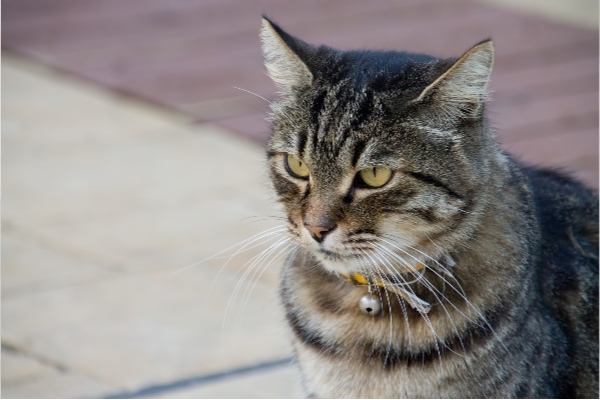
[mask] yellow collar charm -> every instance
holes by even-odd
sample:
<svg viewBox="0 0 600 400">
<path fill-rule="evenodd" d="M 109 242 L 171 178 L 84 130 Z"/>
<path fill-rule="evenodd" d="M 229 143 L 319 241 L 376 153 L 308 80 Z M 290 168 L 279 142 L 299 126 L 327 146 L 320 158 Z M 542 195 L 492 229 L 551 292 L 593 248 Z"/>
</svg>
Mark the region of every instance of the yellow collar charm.
<svg viewBox="0 0 600 400">
<path fill-rule="evenodd" d="M 372 293 L 372 286 L 374 285 L 385 290 L 396 294 L 400 296 L 417 311 L 422 314 L 426 314 L 431 310 L 431 305 L 415 295 L 409 287 L 405 288 L 396 284 L 385 281 L 379 277 L 375 277 L 372 282 L 363 275 L 357 273 L 351 274 L 340 273 L 347 281 L 360 286 L 367 286 L 368 293 L 361 298 L 359 302 L 359 308 L 364 315 L 375 316 L 381 312 L 381 301 L 378 296 Z M 426 268 L 425 264 L 420 263 L 406 272 L 414 272 L 422 270 Z"/>
</svg>

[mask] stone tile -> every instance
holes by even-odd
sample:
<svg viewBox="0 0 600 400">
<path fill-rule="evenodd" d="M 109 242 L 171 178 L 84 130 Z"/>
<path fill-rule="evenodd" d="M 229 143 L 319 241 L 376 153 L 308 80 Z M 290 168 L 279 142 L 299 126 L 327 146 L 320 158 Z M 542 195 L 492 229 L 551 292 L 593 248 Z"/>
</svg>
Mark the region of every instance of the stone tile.
<svg viewBox="0 0 600 400">
<path fill-rule="evenodd" d="M 221 380 L 216 382 L 195 387 L 192 387 L 177 391 L 172 391 L 162 394 L 155 398 L 195 398 L 199 399 L 204 398 L 244 398 L 248 399 L 261 398 L 304 398 L 305 396 L 301 390 L 298 371 L 293 367 L 286 367 L 280 369 L 252 374 L 246 376 Z"/>
<path fill-rule="evenodd" d="M 244 206 L 243 202 L 234 198 L 217 198 L 191 206 L 178 208 L 174 207 L 163 210 L 143 210 L 135 211 L 117 218 L 93 221 L 81 226 L 58 226 L 42 227 L 38 229 L 39 236 L 58 247 L 64 245 L 67 251 L 87 254 L 94 260 L 115 269 L 133 272 L 145 272 L 159 269 L 174 272 L 216 254 L 249 238 L 253 235 L 279 223 L 279 221 L 259 221 L 253 224 L 243 225 L 243 218 L 258 214 L 250 207 Z M 233 260 L 240 262 L 257 253 L 253 250 Z M 231 254 L 233 249 L 223 254 Z"/>
<path fill-rule="evenodd" d="M 288 357 L 291 353 L 288 336 L 277 296 L 277 286 L 260 282 L 256 284 L 245 308 L 241 297 L 227 309 L 238 278 L 225 269 L 210 292 L 211 283 L 216 275 L 216 265 L 210 265 L 199 269 L 192 269 L 180 274 L 155 273 L 138 276 L 128 276 L 92 284 L 80 285 L 49 292 L 11 298 L 2 302 L 3 339 L 28 352 L 50 360 L 59 360 L 67 369 L 112 385 L 123 390 L 135 390 L 146 386 L 172 382 L 185 377 L 203 375 Z M 87 396 L 100 396 L 108 393 L 92 392 Z"/>
<path fill-rule="evenodd" d="M 237 256 L 219 273 L 226 259 L 213 260 L 176 272 L 281 222 L 264 216 L 275 215 L 268 190 L 262 149 L 209 125 L 189 125 L 174 116 L 70 80 L 59 74 L 7 57 L 3 61 L 3 185 L 2 208 L 3 241 L 2 302 L 3 340 L 28 354 L 64 366 L 64 372 L 40 376 L 3 388 L 5 397 L 93 397 L 165 383 L 287 357 L 292 353 L 277 295 L 277 284 L 282 261 L 274 261 L 260 277 L 250 272 L 245 281 L 254 289 L 244 309 L 245 293 L 243 287 L 235 305 L 227 306 L 247 263 L 269 243 Z M 14 362 L 6 367 L 18 374 L 18 366 Z M 224 327 L 226 310 L 230 318 Z"/>
<path fill-rule="evenodd" d="M 153 113 L 136 103 L 114 98 L 97 89 L 75 84 L 61 76 L 8 57 L 5 70 L 7 107 L 3 108 L 3 122 L 15 121 L 3 146 L 3 222 L 26 232 L 37 241 L 67 254 L 84 257 L 103 267 L 131 271 L 147 271 L 158 268 L 179 269 L 257 233 L 256 224 L 240 227 L 246 217 L 272 215 L 274 207 L 270 201 L 262 149 L 253 143 L 242 141 L 210 125 L 188 125 L 166 113 Z M 107 123 L 113 124 L 103 134 L 90 129 Z M 216 242 L 210 242 L 219 231 L 225 231 Z"/>
<path fill-rule="evenodd" d="M 165 209 L 196 204 L 199 200 L 242 192 L 265 198 L 266 194 L 258 195 L 259 191 L 266 190 L 266 181 L 260 172 L 263 168 L 262 153 L 258 147 L 235 141 L 222 134 L 204 127 L 197 127 L 198 136 L 189 135 L 184 138 L 136 143 L 118 143 L 102 146 L 71 146 L 66 148 L 13 150 L 10 145 L 3 146 L 4 183 L 7 188 L 3 199 L 4 217 L 9 221 L 18 220 L 20 224 L 29 226 L 70 224 L 92 219 L 103 219 L 124 214 L 144 208 Z"/>
<path fill-rule="evenodd" d="M 91 146 L 104 143 L 120 143 L 134 141 L 171 138 L 188 133 L 187 125 L 182 122 L 191 120 L 187 117 L 123 96 L 77 79 L 73 79 L 45 66 L 29 62 L 3 51 L 2 56 L 2 74 L 3 102 L 2 135 L 3 145 L 13 145 L 43 147 L 58 147 L 82 145 Z"/>
<path fill-rule="evenodd" d="M 259 223 L 247 224 L 246 217 L 274 215 L 274 209 L 268 199 L 268 187 L 260 177 L 261 166 L 256 153 L 238 154 L 234 151 L 221 151 L 206 135 L 188 141 L 154 146 L 139 145 L 134 155 L 121 148 L 115 151 L 121 154 L 106 158 L 112 160 L 113 169 L 109 170 L 91 162 L 92 158 L 80 153 L 45 161 L 35 157 L 23 157 L 5 167 L 3 210 L 4 220 L 35 234 L 40 240 L 71 253 L 93 255 L 95 261 L 111 267 L 129 270 L 148 270 L 154 268 L 180 268 L 243 240 L 269 226 Z M 214 156 L 202 155 L 204 146 L 214 149 Z M 227 161 L 229 157 L 242 161 L 234 167 Z M 104 156 L 96 155 L 95 159 L 99 165 Z M 223 231 L 216 242 L 210 242 L 218 233 Z M 274 219 L 270 226 L 281 223 Z"/>
<path fill-rule="evenodd" d="M 8 351 L 3 348 L 1 353 L 2 361 L 2 375 L 1 373 L 2 387 L 4 388 L 9 385 L 16 385 L 43 377 L 52 375 L 56 375 L 59 371 L 55 368 L 45 365 L 37 360 L 14 351 Z"/>
<path fill-rule="evenodd" d="M 116 276 L 115 272 L 98 266 L 88 259 L 71 255 L 66 255 L 46 246 L 19 232 L 4 226 L 2 234 L 2 298 L 5 299 L 12 296 L 36 292 L 52 290 L 66 286 L 110 278 Z"/>
<path fill-rule="evenodd" d="M 54 373 L 56 374 L 46 376 L 19 384 L 2 384 L 2 398 L 24 398 L 28 399 L 43 398 L 83 398 L 88 397 L 90 393 L 105 393 L 115 389 L 111 386 L 87 377 L 72 373 Z"/>
</svg>

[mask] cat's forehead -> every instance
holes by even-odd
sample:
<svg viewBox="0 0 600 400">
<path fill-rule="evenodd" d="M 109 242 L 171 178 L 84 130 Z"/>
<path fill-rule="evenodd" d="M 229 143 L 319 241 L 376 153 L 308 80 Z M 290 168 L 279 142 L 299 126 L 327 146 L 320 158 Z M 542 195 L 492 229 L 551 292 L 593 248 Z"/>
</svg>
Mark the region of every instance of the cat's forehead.
<svg viewBox="0 0 600 400">
<path fill-rule="evenodd" d="M 340 165 L 356 167 L 365 167 L 373 165 L 385 164 L 392 154 L 397 155 L 398 151 L 412 142 L 419 141 L 418 134 L 407 128 L 407 124 L 398 115 L 398 107 L 391 110 L 388 104 L 369 88 L 362 88 L 356 91 L 342 89 L 338 90 L 323 91 L 311 105 L 306 117 L 303 129 L 292 130 L 291 132 L 281 132 L 283 137 L 287 136 L 287 151 L 310 162 L 322 164 L 324 168 Z"/>
<path fill-rule="evenodd" d="M 315 79 L 322 84 L 332 83 L 334 84 L 341 80 L 346 80 L 357 87 L 367 86 L 376 90 L 391 89 L 405 89 L 416 85 L 425 84 L 431 79 L 430 75 L 440 63 L 447 67 L 446 60 L 439 59 L 428 55 L 393 51 L 338 51 L 333 53 L 329 53 L 326 62 L 320 64 L 315 73 Z"/>
<path fill-rule="evenodd" d="M 407 128 L 405 122 L 410 116 L 404 113 L 405 106 L 446 69 L 449 61 L 418 54 L 395 52 L 352 51 L 331 53 L 329 62 L 321 63 L 322 68 L 314 70 L 314 83 L 284 100 L 282 104 L 275 107 L 274 136 L 270 143 L 271 150 L 292 154 L 324 171 L 338 172 L 352 168 L 365 168 L 369 166 L 399 164 L 398 156 L 406 146 L 421 140 L 419 133 Z"/>
<path fill-rule="evenodd" d="M 344 52 L 343 56 L 335 57 L 326 69 L 316 75 L 313 85 L 300 93 L 294 108 L 302 108 L 307 130 L 312 132 L 311 139 L 315 142 L 320 142 L 330 147 L 343 147 L 347 140 L 360 141 L 375 139 L 385 134 L 388 129 L 402 120 L 405 105 L 416 97 L 429 84 L 445 69 L 446 60 L 439 60 L 432 57 L 407 53 L 387 52 Z"/>
<path fill-rule="evenodd" d="M 340 172 L 344 170 L 365 168 L 378 165 L 395 166 L 400 162 L 399 156 L 427 138 L 411 128 L 402 118 L 398 118 L 396 110 L 389 110 L 387 105 L 368 88 L 358 91 L 350 91 L 338 90 L 322 91 L 303 113 L 299 113 L 298 118 L 291 122 L 292 115 L 280 116 L 269 147 L 274 152 L 288 153 L 324 171 Z"/>
</svg>

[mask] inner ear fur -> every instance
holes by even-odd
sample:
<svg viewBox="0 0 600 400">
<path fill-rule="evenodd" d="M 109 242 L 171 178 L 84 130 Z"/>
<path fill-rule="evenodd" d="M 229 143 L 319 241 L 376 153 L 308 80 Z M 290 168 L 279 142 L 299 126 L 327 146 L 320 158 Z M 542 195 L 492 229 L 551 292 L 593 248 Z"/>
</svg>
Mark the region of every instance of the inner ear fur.
<svg viewBox="0 0 600 400">
<path fill-rule="evenodd" d="M 410 102 L 412 104 L 427 103 L 429 111 L 427 114 L 431 114 L 444 122 L 455 122 L 461 119 L 477 117 L 481 111 L 484 103 L 488 98 L 488 86 L 494 59 L 494 48 L 491 40 L 487 40 L 474 46 L 461 57 L 444 73 L 422 91 L 418 97 Z"/>
<path fill-rule="evenodd" d="M 289 92 L 292 88 L 311 85 L 313 80 L 313 75 L 305 63 L 298 54 L 296 48 L 308 48 L 307 44 L 289 35 L 278 26 L 267 18 L 263 17 L 260 35 L 267 73 L 279 88 L 285 92 Z"/>
</svg>

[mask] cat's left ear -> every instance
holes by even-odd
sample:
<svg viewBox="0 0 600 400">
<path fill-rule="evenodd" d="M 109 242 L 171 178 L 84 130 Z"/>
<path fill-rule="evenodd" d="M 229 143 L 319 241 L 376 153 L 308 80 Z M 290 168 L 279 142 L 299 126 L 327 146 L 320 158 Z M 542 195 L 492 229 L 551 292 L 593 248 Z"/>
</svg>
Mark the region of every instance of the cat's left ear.
<svg viewBox="0 0 600 400">
<path fill-rule="evenodd" d="M 488 96 L 487 88 L 494 60 L 494 48 L 491 40 L 487 40 L 474 46 L 455 62 L 451 67 L 432 83 L 424 89 L 421 93 L 412 103 L 427 102 L 430 110 L 440 119 L 457 121 L 461 119 L 478 117 Z"/>
<path fill-rule="evenodd" d="M 288 34 L 277 25 L 265 17 L 263 17 L 260 35 L 262 43 L 262 47 L 265 58 L 265 64 L 268 74 L 278 87 L 285 93 L 290 92 L 293 88 L 312 85 L 313 79 L 313 75 L 303 58 L 310 57 L 311 46 L 304 42 Z"/>
</svg>

